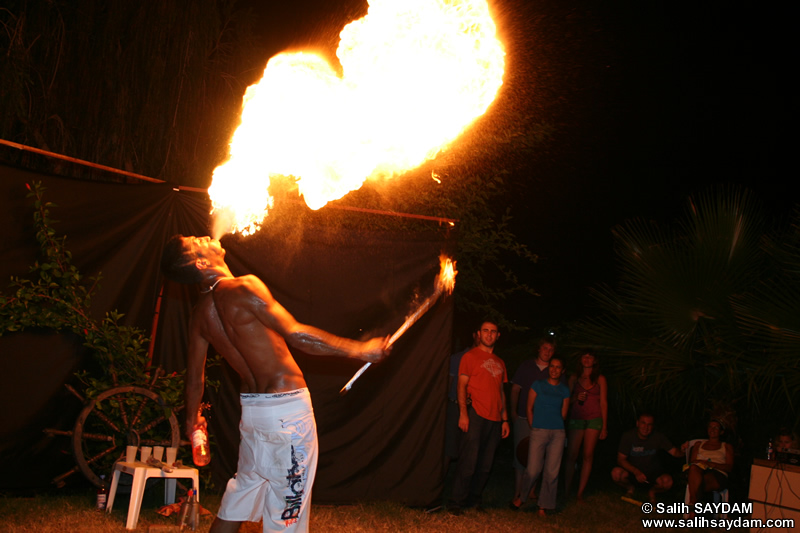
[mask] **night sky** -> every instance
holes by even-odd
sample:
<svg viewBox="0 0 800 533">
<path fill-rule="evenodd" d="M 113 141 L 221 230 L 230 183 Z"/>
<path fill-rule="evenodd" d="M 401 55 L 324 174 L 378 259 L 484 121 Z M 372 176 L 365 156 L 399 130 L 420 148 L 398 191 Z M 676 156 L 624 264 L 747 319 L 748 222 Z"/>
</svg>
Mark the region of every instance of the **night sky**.
<svg viewBox="0 0 800 533">
<path fill-rule="evenodd" d="M 611 227 L 633 216 L 669 222 L 682 213 L 688 194 L 718 183 L 738 183 L 751 187 L 775 212 L 789 212 L 796 198 L 787 169 L 789 104 L 786 74 L 789 34 L 785 14 L 754 9 L 744 3 L 619 0 L 563 2 L 553 1 L 498 0 L 490 2 L 507 54 L 506 79 L 497 101 L 481 120 L 480 128 L 536 127 L 546 123 L 551 136 L 530 154 L 503 154 L 513 172 L 508 179 L 510 192 L 504 202 L 512 208 L 517 234 L 541 258 L 537 267 L 519 272 L 542 295 L 537 300 L 517 303 L 516 318 L 536 331 L 590 313 L 588 287 L 615 280 Z M 366 1 L 348 0 L 338 2 L 255 3 L 255 8 L 265 27 L 264 43 L 270 55 L 288 49 L 316 49 L 332 56 L 342 25 L 366 13 Z"/>
<path fill-rule="evenodd" d="M 610 228 L 631 216 L 670 222 L 683 211 L 688 194 L 722 182 L 748 185 L 774 210 L 789 211 L 797 196 L 785 169 L 789 151 L 788 122 L 788 84 L 783 83 L 788 34 L 780 31 L 780 14 L 760 13 L 736 3 L 611 1 L 570 3 L 568 7 L 558 2 L 524 3 L 524 10 L 546 19 L 544 49 L 556 57 L 544 59 L 556 72 L 553 92 L 568 100 L 557 107 L 558 130 L 550 148 L 555 155 L 535 160 L 521 181 L 515 209 L 531 248 L 543 257 L 533 276 L 533 283 L 543 296 L 532 316 L 538 327 L 583 315 L 589 286 L 615 279 Z M 533 98 L 546 111 L 549 104 L 533 90 Z M 534 36 L 529 46 L 535 51 L 538 43 Z"/>
<path fill-rule="evenodd" d="M 785 169 L 788 151 L 788 86 L 783 80 L 786 34 L 781 32 L 779 15 L 757 12 L 736 3 L 676 2 L 630 2 L 586 2 L 574 9 L 575 23 L 566 18 L 568 31 L 584 42 L 570 60 L 578 71 L 574 88 L 566 87 L 573 100 L 563 113 L 567 116 L 562 132 L 567 148 L 524 197 L 543 200 L 528 220 L 533 249 L 543 255 L 540 290 L 545 309 L 550 303 L 558 320 L 581 315 L 586 300 L 586 286 L 614 279 L 610 227 L 630 217 L 640 217 L 668 222 L 683 212 L 688 194 L 722 182 L 748 185 L 775 211 L 789 211 L 797 197 Z M 547 191 L 544 199 L 536 191 Z"/>
</svg>

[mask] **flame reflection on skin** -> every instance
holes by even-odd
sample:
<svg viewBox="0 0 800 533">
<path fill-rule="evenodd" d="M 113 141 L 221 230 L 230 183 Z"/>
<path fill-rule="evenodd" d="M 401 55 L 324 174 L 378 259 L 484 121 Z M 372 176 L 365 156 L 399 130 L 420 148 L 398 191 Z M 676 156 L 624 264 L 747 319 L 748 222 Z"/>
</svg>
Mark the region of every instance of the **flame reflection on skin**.
<svg viewBox="0 0 800 533">
<path fill-rule="evenodd" d="M 486 111 L 502 84 L 505 54 L 485 0 L 370 0 L 368 14 L 344 27 L 337 53 L 342 69 L 341 77 L 321 57 L 307 53 L 282 53 L 269 60 L 262 80 L 245 91 L 241 123 L 231 140 L 229 160 L 215 170 L 209 193 L 218 222 L 215 235 L 228 231 L 249 234 L 255 232 L 273 204 L 268 190 L 271 175 L 293 176 L 308 206 L 315 210 L 361 186 L 366 178 L 391 177 L 421 165 L 457 138 L 466 127 Z"/>
</svg>

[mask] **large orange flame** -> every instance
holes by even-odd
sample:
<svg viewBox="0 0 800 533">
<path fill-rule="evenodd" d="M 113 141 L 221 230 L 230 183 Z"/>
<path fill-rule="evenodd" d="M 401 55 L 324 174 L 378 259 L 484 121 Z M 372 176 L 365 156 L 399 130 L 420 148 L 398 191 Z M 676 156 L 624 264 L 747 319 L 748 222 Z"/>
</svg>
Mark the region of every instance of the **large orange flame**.
<svg viewBox="0 0 800 533">
<path fill-rule="evenodd" d="M 230 159 L 215 170 L 210 190 L 215 216 L 224 220 L 224 231 L 240 231 L 246 235 L 256 231 L 273 203 L 268 191 L 270 175 L 294 176 L 308 206 L 314 210 L 359 188 L 368 177 L 389 177 L 409 170 L 434 157 L 489 107 L 501 86 L 504 69 L 504 51 L 485 0 L 370 0 L 368 14 L 344 27 L 337 53 L 343 72 L 341 77 L 320 57 L 306 53 L 284 53 L 270 59 L 260 82 L 248 88 L 244 97 L 242 120 L 230 144 Z"/>
<path fill-rule="evenodd" d="M 436 285 L 435 290 L 443 293 L 449 295 L 453 292 L 455 285 L 455 278 L 458 272 L 455 267 L 457 263 L 450 258 L 444 255 L 440 255 L 440 272 L 436 280 Z"/>
</svg>

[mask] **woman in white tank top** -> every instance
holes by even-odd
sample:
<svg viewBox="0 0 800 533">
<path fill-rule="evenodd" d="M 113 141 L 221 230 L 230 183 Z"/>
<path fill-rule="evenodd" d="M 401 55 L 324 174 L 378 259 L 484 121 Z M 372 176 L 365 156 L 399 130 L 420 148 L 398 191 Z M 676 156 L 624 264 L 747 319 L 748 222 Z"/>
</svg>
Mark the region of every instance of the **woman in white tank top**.
<svg viewBox="0 0 800 533">
<path fill-rule="evenodd" d="M 718 420 L 711 420 L 707 426 L 709 439 L 695 443 L 690 453 L 690 466 L 688 472 L 689 504 L 691 509 L 701 496 L 707 492 L 723 490 L 727 487 L 728 475 L 733 467 L 734 453 L 731 445 L 721 440 L 725 428 Z"/>
</svg>

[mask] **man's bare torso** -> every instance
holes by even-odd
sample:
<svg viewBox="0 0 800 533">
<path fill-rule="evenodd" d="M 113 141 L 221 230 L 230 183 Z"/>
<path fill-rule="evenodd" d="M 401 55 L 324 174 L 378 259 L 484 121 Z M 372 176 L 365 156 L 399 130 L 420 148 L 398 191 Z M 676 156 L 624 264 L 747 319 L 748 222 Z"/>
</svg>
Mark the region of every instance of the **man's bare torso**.
<svg viewBox="0 0 800 533">
<path fill-rule="evenodd" d="M 264 324 L 265 319 L 269 324 L 271 304 L 275 302 L 266 287 L 256 276 L 244 276 L 235 278 L 223 278 L 211 292 L 201 295 L 193 313 L 192 326 L 194 332 L 210 343 L 228 362 L 241 378 L 241 392 L 264 393 L 281 392 L 298 389 L 306 386 L 303 374 L 294 360 L 283 337 L 277 332 Z"/>
</svg>

